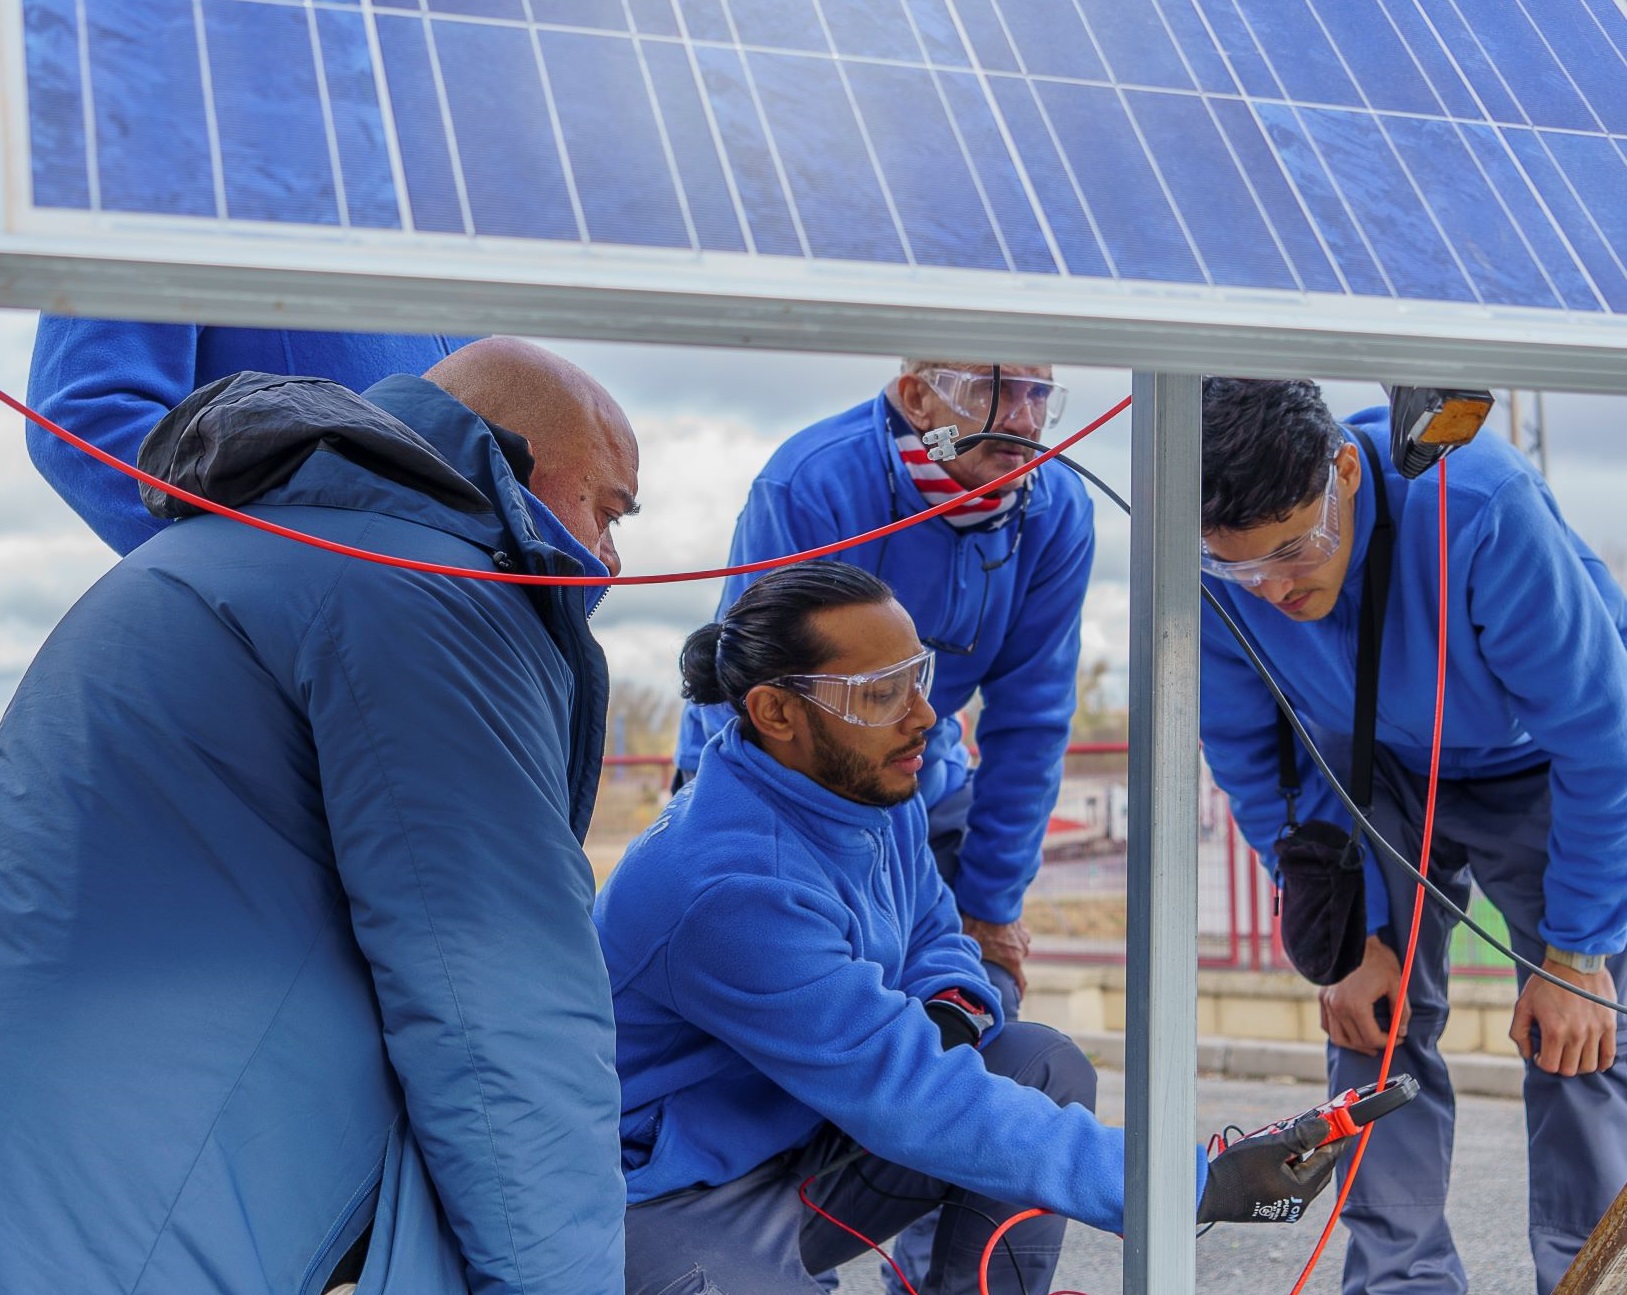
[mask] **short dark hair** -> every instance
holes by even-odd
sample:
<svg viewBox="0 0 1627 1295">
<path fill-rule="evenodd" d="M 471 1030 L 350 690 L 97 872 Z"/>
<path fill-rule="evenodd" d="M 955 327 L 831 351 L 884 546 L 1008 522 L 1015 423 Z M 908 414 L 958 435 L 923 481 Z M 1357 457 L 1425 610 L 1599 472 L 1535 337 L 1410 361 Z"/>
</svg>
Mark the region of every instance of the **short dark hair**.
<svg viewBox="0 0 1627 1295">
<path fill-rule="evenodd" d="M 1344 442 L 1343 433 L 1323 402 L 1318 384 L 1304 379 L 1285 381 L 1206 377 L 1203 384 L 1201 529 L 1235 531 L 1282 520 L 1324 490 L 1328 465 Z"/>
<path fill-rule="evenodd" d="M 769 572 L 750 585 L 727 610 L 720 621 L 703 626 L 688 636 L 680 656 L 683 697 L 700 705 L 728 702 L 751 731 L 744 707 L 744 697 L 754 687 L 785 675 L 815 672 L 833 653 L 832 645 L 813 630 L 812 614 L 831 608 L 885 603 L 895 597 L 889 585 L 870 573 L 841 561 L 818 560 L 798 563 Z"/>
</svg>

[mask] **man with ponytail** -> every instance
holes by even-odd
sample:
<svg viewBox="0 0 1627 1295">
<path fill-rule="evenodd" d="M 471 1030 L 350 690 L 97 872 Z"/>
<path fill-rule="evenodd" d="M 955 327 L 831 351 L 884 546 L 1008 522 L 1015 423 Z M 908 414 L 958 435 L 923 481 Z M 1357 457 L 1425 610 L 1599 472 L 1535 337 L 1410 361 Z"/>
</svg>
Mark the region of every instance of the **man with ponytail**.
<svg viewBox="0 0 1627 1295">
<path fill-rule="evenodd" d="M 1123 1231 L 1123 1132 L 1094 1118 L 1095 1072 L 1071 1040 L 1043 1025 L 1009 1020 L 933 860 L 918 782 L 936 715 L 928 700 L 934 664 L 909 615 L 878 578 L 842 562 L 810 562 L 772 572 L 745 590 L 719 621 L 692 633 L 681 656 L 685 695 L 696 704 L 728 707 L 733 717 L 701 752 L 696 774 L 621 861 L 594 908 L 612 985 L 623 1101 L 621 1143 L 628 1198 L 627 1295 L 818 1295 L 814 1277 L 862 1253 L 866 1246 L 800 1203 L 799 1185 L 820 1209 L 879 1242 L 944 1203 L 921 1295 L 976 1292 L 978 1261 L 993 1222 L 1035 1203 L 1056 1213 L 1019 1225 L 990 1273 L 992 1291 L 1048 1291 L 1067 1217 L 1110 1231 Z"/>
<path fill-rule="evenodd" d="M 849 561 L 888 582 L 938 660 L 931 701 L 939 717 L 929 733 L 920 779 L 932 848 L 968 933 L 977 943 L 1008 1016 L 1017 1015 L 1029 939 L 1021 920 L 1024 895 L 1040 864 L 1043 838 L 1056 800 L 1075 707 L 1081 610 L 1094 554 L 1093 508 L 1077 476 L 1057 465 L 1047 465 L 1000 489 L 967 498 L 946 514 L 845 553 Z M 909 359 L 881 394 L 799 432 L 781 445 L 754 482 L 734 530 L 731 564 L 774 558 L 870 530 L 966 492 L 976 492 L 1035 456 L 1024 447 L 991 441 L 943 464 L 929 460 L 922 433 L 952 425 L 965 437 L 985 428 L 1034 440 L 1058 424 L 1067 394 L 1047 365 L 999 365 L 984 362 Z M 729 707 L 690 705 L 685 711 L 676 756 L 679 769 L 693 771 L 704 743 L 733 717 Z M 976 694 L 983 703 L 976 733 L 981 755 L 975 775 L 958 716 Z M 719 611 L 733 603 L 754 577 L 726 582 Z"/>
</svg>

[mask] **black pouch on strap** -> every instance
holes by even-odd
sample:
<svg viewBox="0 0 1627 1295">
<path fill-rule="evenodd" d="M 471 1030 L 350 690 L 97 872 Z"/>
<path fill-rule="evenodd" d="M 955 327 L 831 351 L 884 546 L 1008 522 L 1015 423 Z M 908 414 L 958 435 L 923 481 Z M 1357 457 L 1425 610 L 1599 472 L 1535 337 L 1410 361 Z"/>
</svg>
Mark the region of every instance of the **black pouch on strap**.
<svg viewBox="0 0 1627 1295">
<path fill-rule="evenodd" d="M 1325 821 L 1298 822 L 1295 811 L 1300 789 L 1294 733 L 1285 716 L 1277 714 L 1277 729 L 1280 789 L 1286 804 L 1286 823 L 1275 848 L 1281 937 L 1284 949 L 1296 969 L 1315 984 L 1332 985 L 1357 969 L 1363 958 L 1366 931 L 1365 892 L 1360 831 L 1346 832 Z M 1364 813 L 1371 809 L 1378 677 L 1391 572 L 1394 534 L 1381 464 L 1375 447 L 1363 432 L 1355 438 L 1366 459 L 1375 505 L 1375 518 L 1364 571 L 1358 631 L 1350 793 Z"/>
<path fill-rule="evenodd" d="M 1361 965 L 1366 937 L 1365 886 L 1359 838 L 1327 822 L 1313 819 L 1289 830 L 1274 844 L 1276 882 L 1279 889 L 1280 927 L 1285 953 L 1299 973 L 1317 985 L 1334 985 Z"/>
</svg>

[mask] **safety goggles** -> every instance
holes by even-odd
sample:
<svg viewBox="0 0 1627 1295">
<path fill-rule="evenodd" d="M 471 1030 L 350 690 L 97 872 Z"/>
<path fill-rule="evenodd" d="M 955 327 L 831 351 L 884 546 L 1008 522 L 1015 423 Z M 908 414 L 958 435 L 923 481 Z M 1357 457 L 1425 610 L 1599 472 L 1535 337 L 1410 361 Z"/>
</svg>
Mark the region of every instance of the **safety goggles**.
<svg viewBox="0 0 1627 1295">
<path fill-rule="evenodd" d="M 929 648 L 905 660 L 877 671 L 858 674 L 803 674 L 782 676 L 766 682 L 794 692 L 846 722 L 866 727 L 886 727 L 898 723 L 909 713 L 917 697 L 929 695 L 934 672 L 935 654 Z"/>
<path fill-rule="evenodd" d="M 1047 432 L 1059 423 L 1066 403 L 1067 389 L 1052 380 L 1002 375 L 1000 383 L 998 412 L 994 422 L 995 427 L 1011 421 L 1025 410 L 1036 432 Z M 982 424 L 988 420 L 990 399 L 994 388 L 992 375 L 950 368 L 933 368 L 920 375 L 927 384 L 952 410 L 963 418 Z"/>
<path fill-rule="evenodd" d="M 1327 482 L 1318 521 L 1304 534 L 1282 545 L 1271 553 L 1257 558 L 1229 562 L 1212 555 L 1205 544 L 1201 544 L 1200 563 L 1204 573 L 1253 589 L 1268 580 L 1289 580 L 1308 574 L 1326 563 L 1338 551 L 1340 536 L 1336 463 L 1330 463 Z"/>
</svg>

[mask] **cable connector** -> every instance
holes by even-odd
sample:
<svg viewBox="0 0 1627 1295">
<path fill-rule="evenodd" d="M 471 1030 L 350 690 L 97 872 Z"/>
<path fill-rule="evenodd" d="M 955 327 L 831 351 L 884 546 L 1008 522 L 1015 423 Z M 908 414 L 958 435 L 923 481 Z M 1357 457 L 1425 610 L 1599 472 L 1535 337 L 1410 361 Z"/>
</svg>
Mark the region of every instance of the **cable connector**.
<svg viewBox="0 0 1627 1295">
<path fill-rule="evenodd" d="M 955 444 L 961 434 L 956 426 L 950 425 L 926 431 L 922 436 L 922 441 L 926 445 L 929 460 L 936 462 L 952 460 L 957 457 L 958 450 Z"/>
</svg>

